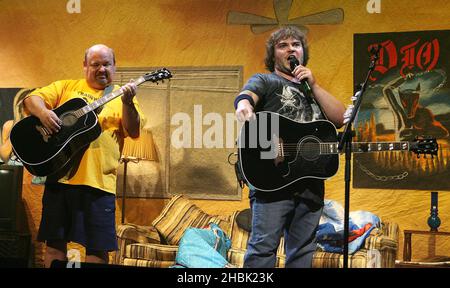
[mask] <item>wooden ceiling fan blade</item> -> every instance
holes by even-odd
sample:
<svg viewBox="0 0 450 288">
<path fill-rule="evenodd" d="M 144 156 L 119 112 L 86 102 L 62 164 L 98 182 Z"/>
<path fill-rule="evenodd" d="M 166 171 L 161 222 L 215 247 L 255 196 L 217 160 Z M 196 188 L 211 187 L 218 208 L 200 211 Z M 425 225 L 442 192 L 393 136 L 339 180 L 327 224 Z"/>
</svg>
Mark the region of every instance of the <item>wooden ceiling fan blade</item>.
<svg viewBox="0 0 450 288">
<path fill-rule="evenodd" d="M 340 8 L 335 8 L 337 9 L 333 9 L 309 15 L 296 18 L 289 20 L 289 24 L 304 25 L 327 24 L 339 24 L 343 22 L 344 18 L 344 11 Z"/>
<path fill-rule="evenodd" d="M 248 13 L 243 12 L 229 11 L 227 17 L 227 24 L 251 25 L 254 24 L 277 24 L 277 23 L 276 19 L 274 19 L 266 17 Z"/>
<path fill-rule="evenodd" d="M 309 32 L 309 28 L 303 25 L 294 24 L 296 25 L 294 26 L 296 26 L 305 34 L 307 34 Z"/>
<path fill-rule="evenodd" d="M 251 25 L 251 31 L 255 34 L 260 34 L 269 31 L 278 27 L 278 25 L 272 25 L 262 24 L 264 25 L 257 24 L 253 24 L 255 25 Z"/>
<path fill-rule="evenodd" d="M 293 1 L 291 0 L 274 0 L 273 3 L 273 5 L 276 17 L 279 23 L 286 23 L 288 20 L 289 13 Z"/>
</svg>

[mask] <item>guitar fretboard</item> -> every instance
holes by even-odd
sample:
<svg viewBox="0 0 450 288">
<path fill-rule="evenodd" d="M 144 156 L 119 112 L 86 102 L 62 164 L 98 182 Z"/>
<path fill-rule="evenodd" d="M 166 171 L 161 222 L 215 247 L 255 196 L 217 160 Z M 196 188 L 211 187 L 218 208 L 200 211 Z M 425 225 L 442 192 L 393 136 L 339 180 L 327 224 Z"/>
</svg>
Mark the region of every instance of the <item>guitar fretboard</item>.
<svg viewBox="0 0 450 288">
<path fill-rule="evenodd" d="M 409 142 L 353 142 L 352 145 L 352 152 L 355 153 L 380 152 L 381 151 L 409 151 Z M 339 153 L 338 146 L 339 143 L 320 143 L 320 154 L 335 154 Z"/>
<path fill-rule="evenodd" d="M 87 105 L 73 112 L 79 118 L 88 113 L 92 111 L 93 111 L 99 107 L 104 105 L 114 99 L 124 94 L 123 93 L 120 89 L 119 89 L 104 96 L 90 104 Z M 136 79 L 135 84 L 138 86 L 145 82 L 146 80 L 141 76 L 137 81 Z"/>
</svg>

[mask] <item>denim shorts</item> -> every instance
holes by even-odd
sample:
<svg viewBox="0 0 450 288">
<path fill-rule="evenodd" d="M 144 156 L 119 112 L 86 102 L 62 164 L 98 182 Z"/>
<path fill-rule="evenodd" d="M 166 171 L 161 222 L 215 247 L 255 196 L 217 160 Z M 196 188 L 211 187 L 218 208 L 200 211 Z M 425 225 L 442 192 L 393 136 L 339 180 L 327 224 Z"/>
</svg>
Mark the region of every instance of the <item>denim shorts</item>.
<svg viewBox="0 0 450 288">
<path fill-rule="evenodd" d="M 47 241 L 62 240 L 68 242 L 75 242 L 84 246 L 87 250 L 98 251 L 112 251 L 117 250 L 117 243 L 115 225 L 115 195 L 92 187 L 80 185 L 69 185 L 58 183 L 46 184 L 42 201 L 43 206 L 42 213 L 42 217 L 37 237 L 38 241 Z"/>
</svg>

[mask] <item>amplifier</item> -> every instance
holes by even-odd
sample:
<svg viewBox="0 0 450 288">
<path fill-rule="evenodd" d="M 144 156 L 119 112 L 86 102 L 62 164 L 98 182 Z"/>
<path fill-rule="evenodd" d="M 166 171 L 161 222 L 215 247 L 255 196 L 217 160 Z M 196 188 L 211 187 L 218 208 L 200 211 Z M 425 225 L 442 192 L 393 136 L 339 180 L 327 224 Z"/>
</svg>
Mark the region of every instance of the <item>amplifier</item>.
<svg viewBox="0 0 450 288">
<path fill-rule="evenodd" d="M 32 262 L 31 255 L 31 249 L 32 245 L 31 240 L 31 235 L 27 233 L 10 232 L 0 231 L 0 267 L 24 267 L 22 268 L 31 267 Z"/>
<path fill-rule="evenodd" d="M 24 223 L 26 217 L 23 206 L 22 199 L 22 190 L 23 170 L 23 166 L 9 165 L 0 165 L 0 231 L 19 231 Z"/>
</svg>

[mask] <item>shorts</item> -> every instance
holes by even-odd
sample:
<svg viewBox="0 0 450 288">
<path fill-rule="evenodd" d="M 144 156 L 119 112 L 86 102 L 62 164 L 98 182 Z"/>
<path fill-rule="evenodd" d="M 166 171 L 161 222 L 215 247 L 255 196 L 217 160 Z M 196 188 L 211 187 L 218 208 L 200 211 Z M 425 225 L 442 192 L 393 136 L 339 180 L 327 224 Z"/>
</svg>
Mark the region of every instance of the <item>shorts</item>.
<svg viewBox="0 0 450 288">
<path fill-rule="evenodd" d="M 42 201 L 43 207 L 42 212 L 42 216 L 37 239 L 42 242 L 44 241 L 61 240 L 68 242 L 75 242 L 84 246 L 87 250 L 94 251 L 112 251 L 117 250 L 117 243 L 115 225 L 115 195 L 92 187 L 80 185 L 70 185 L 58 183 L 46 184 Z"/>
</svg>

